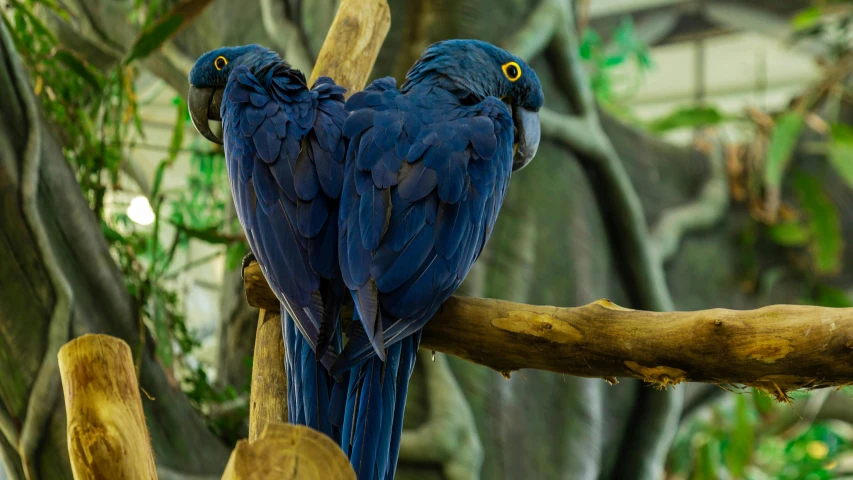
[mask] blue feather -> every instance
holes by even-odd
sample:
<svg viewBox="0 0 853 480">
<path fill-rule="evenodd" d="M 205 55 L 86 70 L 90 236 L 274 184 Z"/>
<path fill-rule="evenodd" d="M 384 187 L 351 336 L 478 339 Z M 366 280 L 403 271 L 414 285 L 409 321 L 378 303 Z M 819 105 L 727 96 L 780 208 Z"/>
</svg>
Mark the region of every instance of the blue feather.
<svg viewBox="0 0 853 480">
<path fill-rule="evenodd" d="M 389 292 L 397 288 L 415 273 L 433 253 L 433 248 L 435 237 L 432 226 L 421 223 L 421 227 L 416 236 L 399 252 L 395 251 L 389 246 L 384 246 L 377 251 L 370 273 L 377 279 L 376 283 L 379 290 L 383 292 Z"/>
<path fill-rule="evenodd" d="M 344 109 L 343 89 L 327 79 L 318 82 L 317 88 L 308 91 L 302 74 L 289 68 L 275 55 L 259 46 L 232 47 L 247 52 L 256 62 L 236 62 L 226 85 L 221 109 L 225 149 L 231 188 L 237 212 L 250 246 L 271 286 L 283 305 L 282 325 L 286 352 L 285 365 L 288 376 L 288 400 L 291 422 L 311 425 L 340 442 L 340 426 L 332 424 L 332 412 L 340 419 L 342 413 L 331 403 L 335 381 L 328 372 L 342 348 L 339 312 L 345 293 L 338 266 L 338 200 L 341 192 L 346 141 L 340 133 L 348 115 Z"/>
<path fill-rule="evenodd" d="M 305 201 L 299 201 L 297 204 L 297 221 L 300 235 L 306 238 L 315 237 L 320 231 L 325 224 L 328 217 L 330 208 L 327 197 L 323 195 L 318 195 L 313 200 Z"/>
<path fill-rule="evenodd" d="M 409 202 L 414 202 L 423 198 L 433 190 L 437 184 L 438 179 L 436 172 L 432 169 L 426 167 L 422 161 L 415 164 L 407 164 L 402 167 L 399 176 L 399 186 L 398 191 L 403 199 Z"/>
<path fill-rule="evenodd" d="M 363 247 L 367 250 L 375 250 L 378 246 L 387 224 L 387 218 L 390 211 L 390 192 L 386 189 L 375 187 L 361 197 L 359 212 L 359 222 Z"/>
<path fill-rule="evenodd" d="M 465 237 L 466 229 L 470 226 L 469 217 L 469 205 L 466 201 L 453 204 L 444 204 L 439 208 L 436 220 L 436 252 L 444 258 L 448 258 L 452 257 Z"/>
</svg>

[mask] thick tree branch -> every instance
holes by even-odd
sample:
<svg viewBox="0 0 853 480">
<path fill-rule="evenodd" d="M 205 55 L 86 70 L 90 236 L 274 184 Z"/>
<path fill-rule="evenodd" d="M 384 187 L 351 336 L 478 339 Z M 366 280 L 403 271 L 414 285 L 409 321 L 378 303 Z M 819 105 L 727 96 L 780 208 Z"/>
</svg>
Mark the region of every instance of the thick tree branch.
<svg viewBox="0 0 853 480">
<path fill-rule="evenodd" d="M 653 312 L 625 309 L 605 300 L 570 308 L 528 305 L 496 300 L 453 297 L 425 327 L 421 347 L 450 354 L 505 373 L 524 368 L 545 370 L 585 377 L 633 377 L 665 386 L 691 381 L 725 384 L 739 384 L 759 387 L 781 396 L 792 389 L 844 385 L 853 382 L 853 310 L 806 306 L 780 305 L 745 311 L 718 309 L 690 312 Z M 255 262 L 244 270 L 247 296 L 250 305 L 275 311 L 279 304 Z"/>
<path fill-rule="evenodd" d="M 355 473 L 343 452 L 332 439 L 316 430 L 303 425 L 279 424 L 272 424 L 265 428 L 257 440 L 251 442 L 240 440 L 231 455 L 222 478 L 224 480 L 250 480 L 271 478 L 283 480 L 355 480 Z"/>
<path fill-rule="evenodd" d="M 321 75 L 333 78 L 337 84 L 347 88 L 347 95 L 361 90 L 366 83 L 384 40 L 390 28 L 390 10 L 386 0 L 366 0 L 360 1 L 342 0 L 339 6 L 326 39 L 320 51 L 308 84 L 312 86 Z"/>
<path fill-rule="evenodd" d="M 42 136 L 38 109 L 33 98 L 27 95 L 19 95 L 24 101 L 25 117 L 29 127 L 29 137 L 26 143 L 21 170 L 21 200 L 23 215 L 34 238 L 39 252 L 42 257 L 56 300 L 50 318 L 46 349 L 30 395 L 26 416 L 21 431 L 18 448 L 27 478 L 34 479 L 39 477 L 35 464 L 36 453 L 42 441 L 56 401 L 60 391 L 57 354 L 60 348 L 68 339 L 74 296 L 69 280 L 65 275 L 50 241 L 39 207 L 39 188 L 42 163 Z M 15 76 L 18 92 L 25 92 L 29 85 L 24 73 L 24 69 L 17 56 L 8 55 Z M 0 28 L 3 44 L 12 45 L 5 28 Z"/>
</svg>

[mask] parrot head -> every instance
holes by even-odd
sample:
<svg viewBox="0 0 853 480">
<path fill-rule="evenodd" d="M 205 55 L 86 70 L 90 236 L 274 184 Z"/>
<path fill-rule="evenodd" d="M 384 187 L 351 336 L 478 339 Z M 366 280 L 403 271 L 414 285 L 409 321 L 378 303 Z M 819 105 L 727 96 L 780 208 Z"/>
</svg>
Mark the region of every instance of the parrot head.
<svg viewBox="0 0 853 480">
<path fill-rule="evenodd" d="M 407 74 L 406 83 L 402 86 L 403 92 L 417 85 L 435 85 L 453 92 L 463 103 L 474 104 L 490 96 L 499 98 L 511 109 L 514 126 L 514 144 L 513 171 L 519 170 L 529 163 L 537 151 L 541 136 L 538 112 L 545 100 L 537 74 L 524 61 L 508 52 L 487 42 L 476 40 L 446 40 L 431 45 Z"/>
<path fill-rule="evenodd" d="M 223 47 L 208 52 L 200 56 L 192 68 L 189 75 L 189 82 L 188 107 L 191 118 L 197 131 L 210 141 L 221 144 L 222 140 L 213 133 L 209 125 L 209 120 L 221 121 L 220 110 L 224 90 L 229 76 L 233 68 L 238 65 L 244 65 L 257 75 L 257 70 L 281 62 L 280 57 L 274 52 L 260 45 L 247 45 L 245 46 Z"/>
</svg>

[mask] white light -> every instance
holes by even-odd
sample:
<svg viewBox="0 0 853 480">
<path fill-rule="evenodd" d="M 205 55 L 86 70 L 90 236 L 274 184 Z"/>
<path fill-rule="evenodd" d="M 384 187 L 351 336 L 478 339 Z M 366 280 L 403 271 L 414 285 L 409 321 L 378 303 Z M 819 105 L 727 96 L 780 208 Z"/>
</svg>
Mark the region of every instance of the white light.
<svg viewBox="0 0 853 480">
<path fill-rule="evenodd" d="M 147 198 L 143 196 L 138 196 L 132 199 L 127 209 L 127 216 L 134 222 L 141 225 L 149 225 L 155 221 L 155 215 Z"/>
</svg>

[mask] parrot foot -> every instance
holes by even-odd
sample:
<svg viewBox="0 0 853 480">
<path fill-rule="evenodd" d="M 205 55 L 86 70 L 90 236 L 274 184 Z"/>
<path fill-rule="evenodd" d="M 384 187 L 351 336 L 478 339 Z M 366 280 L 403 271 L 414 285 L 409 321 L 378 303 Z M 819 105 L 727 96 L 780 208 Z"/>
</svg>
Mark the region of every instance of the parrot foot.
<svg viewBox="0 0 853 480">
<path fill-rule="evenodd" d="M 244 271 L 247 266 L 252 262 L 257 260 L 253 252 L 250 251 L 250 252 L 245 255 L 242 260 L 240 272 L 241 272 L 241 279 L 244 279 Z"/>
</svg>

